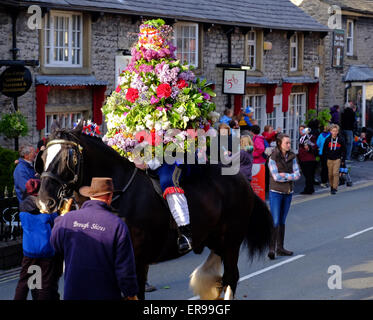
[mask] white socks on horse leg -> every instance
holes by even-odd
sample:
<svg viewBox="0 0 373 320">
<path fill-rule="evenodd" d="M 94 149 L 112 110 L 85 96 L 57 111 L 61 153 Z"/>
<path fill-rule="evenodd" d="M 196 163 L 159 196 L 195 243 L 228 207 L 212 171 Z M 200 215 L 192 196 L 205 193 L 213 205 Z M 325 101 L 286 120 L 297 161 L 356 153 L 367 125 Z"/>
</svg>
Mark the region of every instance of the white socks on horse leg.
<svg viewBox="0 0 373 320">
<path fill-rule="evenodd" d="M 175 220 L 178 227 L 184 226 L 190 224 L 188 207 L 187 200 L 184 194 L 178 193 L 172 193 L 174 194 L 170 194 L 166 195 L 166 199 L 173 217 Z"/>
</svg>

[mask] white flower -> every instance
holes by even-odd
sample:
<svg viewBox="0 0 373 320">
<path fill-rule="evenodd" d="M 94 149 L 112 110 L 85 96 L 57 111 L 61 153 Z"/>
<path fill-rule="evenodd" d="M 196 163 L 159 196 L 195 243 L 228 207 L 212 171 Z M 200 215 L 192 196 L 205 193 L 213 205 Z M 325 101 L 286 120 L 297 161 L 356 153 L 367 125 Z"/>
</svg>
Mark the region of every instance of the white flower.
<svg viewBox="0 0 373 320">
<path fill-rule="evenodd" d="M 168 121 L 164 122 L 162 125 L 162 129 L 164 130 L 168 130 L 170 127 L 170 122 Z"/>
<path fill-rule="evenodd" d="M 181 115 L 183 115 L 185 112 L 185 108 L 182 106 L 180 106 L 180 107 L 176 109 L 177 113 Z"/>
<path fill-rule="evenodd" d="M 158 131 L 162 129 L 162 123 L 160 122 L 156 122 L 155 125 L 155 127 L 154 127 L 156 131 Z"/>
<path fill-rule="evenodd" d="M 144 119 L 146 121 L 148 121 L 152 119 L 152 116 L 149 114 L 147 114 Z"/>
<path fill-rule="evenodd" d="M 145 126 L 141 125 L 136 125 L 136 130 L 137 132 L 145 130 Z"/>
<path fill-rule="evenodd" d="M 183 116 L 182 120 L 186 123 L 190 120 L 189 119 L 187 116 Z"/>
<path fill-rule="evenodd" d="M 151 120 L 147 120 L 145 125 L 149 130 L 150 128 L 150 130 L 154 128 L 154 122 Z"/>
</svg>

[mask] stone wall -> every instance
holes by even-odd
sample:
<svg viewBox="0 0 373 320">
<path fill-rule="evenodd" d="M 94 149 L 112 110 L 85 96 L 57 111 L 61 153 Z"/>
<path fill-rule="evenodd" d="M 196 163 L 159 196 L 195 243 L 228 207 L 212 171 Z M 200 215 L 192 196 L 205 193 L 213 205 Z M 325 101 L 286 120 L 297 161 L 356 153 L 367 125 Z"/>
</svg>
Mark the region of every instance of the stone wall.
<svg viewBox="0 0 373 320">
<path fill-rule="evenodd" d="M 373 35 L 373 19 L 360 16 L 349 16 L 343 15 L 342 20 L 342 28 L 346 31 L 346 25 L 347 19 L 352 18 L 355 22 L 355 54 L 351 57 L 346 55 L 346 49 L 344 56 L 344 67 L 339 69 L 332 67 L 332 43 L 333 37 L 331 31 L 323 42 L 325 43 L 324 58 L 325 63 L 320 73 L 324 73 L 325 79 L 321 84 L 320 97 L 320 103 L 322 107 L 330 107 L 336 104 L 343 106 L 345 101 L 345 84 L 342 80 L 343 76 L 347 72 L 350 65 L 358 65 L 365 64 L 373 68 L 373 60 L 371 59 L 373 50 L 372 33 Z M 329 17 L 328 10 L 330 5 L 324 0 L 302 0 L 304 1 L 291 0 L 295 3 L 303 10 L 321 23 L 327 26 Z M 347 45 L 346 35 L 345 37 L 345 49 Z"/>
<path fill-rule="evenodd" d="M 90 43 L 91 63 L 91 72 L 99 80 L 108 81 L 107 96 L 114 90 L 115 76 L 115 56 L 121 54 L 123 49 L 129 49 L 136 40 L 140 21 L 134 22 L 129 16 L 110 14 L 105 14 L 96 21 L 91 23 L 91 39 Z M 221 26 L 215 26 L 205 29 L 200 25 L 201 42 L 202 63 L 196 71 L 197 76 L 201 76 L 214 83 L 217 96 L 214 100 L 219 112 L 223 111 L 227 103 L 227 96 L 222 94 L 222 83 L 223 69 L 215 66 L 221 63 L 228 63 L 228 46 L 227 36 Z M 289 41 L 286 36 L 286 31 L 278 31 L 274 30 L 264 35 L 264 41 L 272 42 L 272 50 L 265 52 L 263 58 L 263 76 L 278 80 L 289 75 L 288 67 Z M 17 46 L 20 50 L 19 59 L 40 59 L 39 44 L 39 31 L 27 29 L 27 14 L 25 10 L 20 14 L 17 24 Z M 77 105 L 91 105 L 92 101 L 91 90 L 60 90 L 52 89 L 50 93 L 47 108 L 66 106 L 66 108 Z M 18 99 L 21 112 L 27 116 L 30 127 L 30 132 L 28 136 L 19 140 L 21 144 L 26 141 L 36 145 L 42 134 L 36 130 L 36 112 L 35 89 L 34 83 L 26 94 Z M 318 33 L 312 33 L 305 36 L 304 43 L 304 70 L 301 74 L 313 77 L 314 68 L 322 63 L 319 56 L 320 38 Z M 11 59 L 10 49 L 12 44 L 11 23 L 10 16 L 0 10 L 0 59 Z M 245 63 L 245 36 L 239 28 L 235 28 L 232 37 L 232 64 L 238 64 Z M 11 109 L 12 99 L 0 95 L 0 106 L 2 112 Z M 0 145 L 12 148 L 14 141 L 7 141 L 0 137 Z M 35 75 L 40 74 L 39 68 L 29 68 L 35 80 Z"/>
<path fill-rule="evenodd" d="M 38 60 L 39 42 L 38 30 L 30 30 L 27 26 L 27 14 L 22 12 L 17 19 L 17 48 L 20 49 L 17 58 L 24 60 Z M 29 134 L 25 137 L 20 137 L 19 144 L 28 143 L 36 144 L 39 138 L 36 129 L 35 89 L 34 84 L 33 84 L 27 93 L 18 98 L 18 108 L 27 118 L 29 126 Z M 0 10 L 0 60 L 12 59 L 12 54 L 10 50 L 12 47 L 12 22 L 10 16 L 3 11 L 5 10 Z M 10 112 L 13 108 L 13 99 L 0 94 L 0 103 L 1 113 L 6 112 Z M 0 145 L 4 147 L 14 148 L 14 140 L 10 141 L 0 135 Z M 31 72 L 33 80 L 38 68 L 28 67 Z M 4 71 L 6 67 L 1 67 L 0 72 Z"/>
</svg>

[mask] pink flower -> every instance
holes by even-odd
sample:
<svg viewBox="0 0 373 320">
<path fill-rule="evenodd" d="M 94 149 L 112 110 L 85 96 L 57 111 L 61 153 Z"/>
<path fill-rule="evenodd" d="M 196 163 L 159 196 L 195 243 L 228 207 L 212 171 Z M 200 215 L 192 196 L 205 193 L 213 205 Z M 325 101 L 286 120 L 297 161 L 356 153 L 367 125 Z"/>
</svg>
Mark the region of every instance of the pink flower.
<svg viewBox="0 0 373 320">
<path fill-rule="evenodd" d="M 150 104 L 155 104 L 159 102 L 159 99 L 153 96 L 152 95 L 150 102 L 152 103 Z"/>
</svg>

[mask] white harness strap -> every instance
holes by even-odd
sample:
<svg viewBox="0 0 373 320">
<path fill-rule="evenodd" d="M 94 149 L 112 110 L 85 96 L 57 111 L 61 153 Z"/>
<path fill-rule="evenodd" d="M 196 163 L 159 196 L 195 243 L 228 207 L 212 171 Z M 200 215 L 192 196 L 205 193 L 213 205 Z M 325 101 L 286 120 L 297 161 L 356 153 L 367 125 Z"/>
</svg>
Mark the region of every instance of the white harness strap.
<svg viewBox="0 0 373 320">
<path fill-rule="evenodd" d="M 48 171 L 47 170 L 49 166 L 53 160 L 57 155 L 61 149 L 62 148 L 61 144 L 54 144 L 47 148 L 47 155 L 45 164 L 45 168 L 44 171 Z"/>
</svg>

